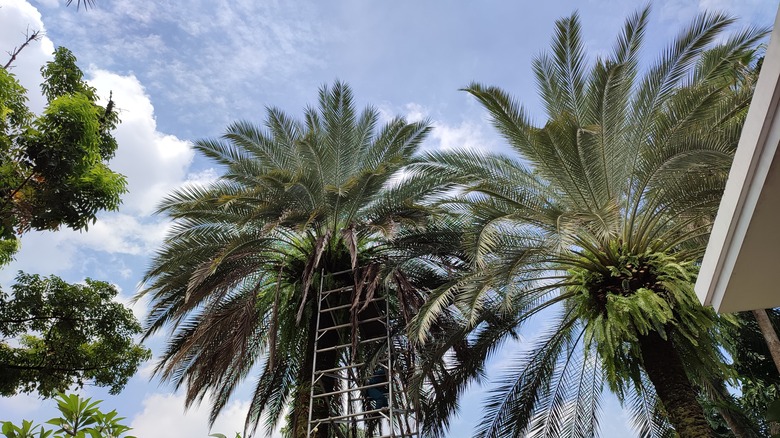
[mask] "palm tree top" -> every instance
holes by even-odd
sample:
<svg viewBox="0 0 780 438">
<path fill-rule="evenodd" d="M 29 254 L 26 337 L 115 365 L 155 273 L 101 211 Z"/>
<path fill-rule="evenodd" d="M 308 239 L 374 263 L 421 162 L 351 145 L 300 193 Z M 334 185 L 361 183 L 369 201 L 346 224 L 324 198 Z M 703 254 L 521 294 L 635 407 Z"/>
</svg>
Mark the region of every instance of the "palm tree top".
<svg viewBox="0 0 780 438">
<path fill-rule="evenodd" d="M 442 341 L 429 336 L 430 323 L 441 309 L 457 309 L 475 332 L 474 357 L 460 363 L 465 371 L 449 378 L 440 391 L 458 391 L 464 377 L 473 378 L 492 350 L 486 346 L 512 336 L 531 317 L 551 308 L 561 312 L 550 328 L 515 364 L 490 395 L 478 436 L 591 436 L 597 433 L 599 397 L 605 385 L 636 410 L 638 430 L 645 436 L 656 436 L 669 428 L 666 415 L 655 415 L 661 399 L 670 404 L 668 387 L 659 383 L 659 375 L 671 376 L 686 401 L 697 405 L 690 381 L 702 385 L 725 371 L 714 332 L 715 314 L 699 305 L 692 290 L 697 268 L 724 185 L 752 92 L 758 46 L 767 31 L 753 26 L 720 38 L 736 21 L 721 13 L 702 13 L 691 22 L 649 66 L 638 65 L 650 11 L 647 6 L 628 17 L 609 55 L 588 60 L 577 13 L 557 21 L 550 50 L 535 58 L 532 66 L 547 115 L 543 124 L 533 124 L 525 108 L 503 89 L 474 82 L 464 89 L 485 107 L 493 124 L 512 149 L 512 155 L 441 151 L 429 152 L 409 171 L 419 178 L 458 180 L 460 189 L 440 203 L 468 216 L 469 229 L 463 239 L 473 270 L 434 291 L 413 325 L 419 339 L 438 347 Z M 675 427 L 685 427 L 674 404 L 667 406 Z M 708 429 L 702 414 L 695 417 L 700 430 Z M 653 359 L 661 357 L 668 362 L 669 373 Z"/>
<path fill-rule="evenodd" d="M 292 407 L 288 422 L 299 433 L 308 412 L 308 386 L 311 382 L 316 298 L 312 285 L 319 279 L 325 281 L 328 273 L 354 270 L 377 278 L 397 278 L 395 238 L 402 240 L 404 226 L 425 219 L 424 208 L 416 203 L 416 191 L 392 183 L 411 160 L 431 126 L 425 121 L 408 123 L 398 116 L 381 125 L 379 111 L 370 107 L 357 112 L 350 87 L 340 81 L 320 89 L 317 106 L 306 108 L 301 119 L 294 118 L 275 108 L 269 108 L 262 126 L 241 120 L 230 125 L 221 137 L 195 141 L 194 149 L 221 166 L 221 176 L 211 184 L 186 186 L 174 191 L 163 200 L 158 212 L 172 218 L 174 223 L 145 276 L 145 287 L 138 295 L 151 298 L 151 310 L 146 322 L 146 335 L 169 328 L 171 337 L 155 372 L 162 378 L 187 389 L 187 404 L 199 402 L 209 393 L 213 395 L 212 422 L 256 364 L 260 369 L 246 426 L 252 432 L 264 417 L 271 431 L 283 417 L 287 403 Z"/>
</svg>

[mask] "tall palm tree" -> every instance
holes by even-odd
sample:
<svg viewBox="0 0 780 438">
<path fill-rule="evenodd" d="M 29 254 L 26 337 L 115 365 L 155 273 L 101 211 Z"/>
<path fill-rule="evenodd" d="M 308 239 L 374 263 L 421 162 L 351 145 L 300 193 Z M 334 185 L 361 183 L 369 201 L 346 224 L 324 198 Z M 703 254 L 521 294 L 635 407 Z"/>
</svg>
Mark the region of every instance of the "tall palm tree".
<svg viewBox="0 0 780 438">
<path fill-rule="evenodd" d="M 371 107 L 357 113 L 349 86 L 338 82 L 319 91 L 319 107 L 306 109 L 303 121 L 295 120 L 276 108 L 269 108 L 264 128 L 243 121 L 232 124 L 222 138 L 196 141 L 195 149 L 222 166 L 220 179 L 205 186 L 188 185 L 165 197 L 159 211 L 173 219 L 173 226 L 149 268 L 140 297 L 149 297 L 152 306 L 146 322 L 146 336 L 167 328 L 171 331 L 168 345 L 155 370 L 160 377 L 186 388 L 186 403 L 200 402 L 209 393 L 212 397 L 211 419 L 212 423 L 239 384 L 258 366 L 259 371 L 246 422 L 247 433 L 253 433 L 262 417 L 269 431 L 276 427 L 288 408 L 286 431 L 293 438 L 306 436 L 316 329 L 316 293 L 313 287 L 323 280 L 331 287 L 366 284 L 376 289 L 393 289 L 399 298 L 394 301 L 395 308 L 403 312 L 406 299 L 421 301 L 412 283 L 426 271 L 403 254 L 417 251 L 399 246 L 407 229 L 427 220 L 426 210 L 412 201 L 413 186 L 402 187 L 393 183 L 430 129 L 427 122 L 408 123 L 398 117 L 379 127 L 379 112 Z M 320 354 L 316 367 L 321 370 L 333 368 L 337 356 Z M 340 404 L 314 406 L 314 418 L 324 418 Z M 330 335 L 320 339 L 319 349 L 339 342 Z M 331 437 L 328 424 L 318 427 L 318 437 Z M 337 382 L 323 377 L 326 393 L 334 389 Z M 355 277 L 330 274 L 354 269 Z M 412 270 L 407 276 L 400 267 L 405 264 Z"/>
<path fill-rule="evenodd" d="M 466 90 L 486 108 L 494 125 L 517 155 L 501 156 L 465 151 L 430 153 L 409 171 L 410 179 L 459 180 L 460 188 L 445 204 L 469 216 L 472 223 L 466 236 L 473 272 L 434 291 L 414 325 L 419 338 L 446 347 L 446 340 L 428 337 L 429 319 L 443 308 L 457 308 L 474 331 L 468 337 L 472 351 L 441 384 L 457 394 L 463 387 L 463 379 L 478 378 L 486 357 L 532 315 L 558 313 L 540 339 L 520 355 L 489 397 L 478 436 L 591 436 L 597 433 L 600 394 L 605 386 L 631 407 L 642 436 L 666 436 L 670 424 L 681 437 L 709 437 L 712 433 L 697 399 L 697 390 L 711 390 L 707 382 L 722 382 L 725 372 L 714 327 L 715 314 L 698 303 L 692 288 L 752 92 L 752 71 L 757 47 L 766 30 L 747 28 L 713 44 L 735 20 L 724 15 L 706 13 L 697 17 L 647 69 L 639 67 L 639 55 L 650 11 L 646 8 L 629 17 L 609 56 L 596 59 L 589 68 L 577 14 L 557 21 L 551 50 L 532 63 L 548 118 L 542 125 L 533 125 L 524 109 L 501 89 L 473 83 Z"/>
</svg>

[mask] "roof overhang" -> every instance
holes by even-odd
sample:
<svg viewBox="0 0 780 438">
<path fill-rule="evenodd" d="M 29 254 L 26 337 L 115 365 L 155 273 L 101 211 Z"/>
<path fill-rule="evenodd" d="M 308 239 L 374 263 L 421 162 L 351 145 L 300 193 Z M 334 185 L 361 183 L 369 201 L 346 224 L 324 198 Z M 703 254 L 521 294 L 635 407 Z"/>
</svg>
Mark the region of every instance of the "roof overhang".
<svg viewBox="0 0 780 438">
<path fill-rule="evenodd" d="M 780 306 L 780 157 L 776 153 L 780 139 L 780 115 L 777 110 L 780 97 L 780 10 L 778 10 L 774 27 L 728 179 L 695 287 L 699 299 L 706 305 L 712 305 L 717 312 L 729 312 L 776 307 Z"/>
</svg>

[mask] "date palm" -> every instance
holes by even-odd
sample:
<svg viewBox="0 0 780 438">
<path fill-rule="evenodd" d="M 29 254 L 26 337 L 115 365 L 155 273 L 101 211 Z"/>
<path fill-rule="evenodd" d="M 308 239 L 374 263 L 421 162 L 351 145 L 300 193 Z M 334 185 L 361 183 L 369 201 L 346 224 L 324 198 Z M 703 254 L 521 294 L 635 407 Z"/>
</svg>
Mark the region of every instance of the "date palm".
<svg viewBox="0 0 780 438">
<path fill-rule="evenodd" d="M 597 433 L 600 396 L 605 386 L 631 407 L 641 436 L 666 436 L 670 424 L 681 437 L 708 437 L 713 435 L 696 397 L 699 390 L 714 390 L 708 382 L 722 382 L 725 372 L 714 325 L 716 314 L 698 304 L 693 285 L 752 92 L 752 77 L 756 48 L 766 31 L 752 28 L 721 37 L 734 20 L 724 15 L 706 13 L 697 17 L 648 68 L 639 68 L 639 54 L 649 13 L 647 8 L 629 17 L 610 54 L 588 65 L 577 14 L 558 21 L 551 51 L 536 58 L 533 67 L 548 118 L 542 125 L 533 125 L 524 109 L 501 89 L 473 83 L 466 90 L 481 103 L 515 155 L 504 156 L 462 151 L 429 154 L 409 173 L 420 179 L 460 181 L 460 191 L 444 203 L 471 218 L 471 229 L 466 236 L 473 272 L 435 291 L 414 325 L 420 339 L 446 346 L 446 341 L 428 337 L 428 318 L 445 308 L 458 308 L 473 331 L 468 337 L 474 351 L 454 368 L 473 371 L 445 376 L 444 387 L 463 388 L 463 379 L 476 379 L 485 359 L 527 319 L 545 310 L 560 312 L 540 338 L 516 360 L 489 397 L 478 436 L 591 436 Z"/>
<path fill-rule="evenodd" d="M 197 141 L 194 148 L 221 166 L 222 176 L 206 186 L 188 185 L 166 196 L 159 210 L 174 220 L 171 230 L 153 260 L 138 298 L 149 297 L 152 306 L 146 322 L 146 336 L 168 328 L 171 337 L 156 369 L 158 376 L 186 389 L 187 404 L 199 402 L 208 394 L 212 396 L 211 421 L 215 420 L 238 385 L 257 367 L 258 373 L 245 427 L 251 433 L 265 417 L 267 430 L 273 430 L 289 408 L 285 430 L 290 437 L 298 438 L 306 435 L 316 319 L 316 288 L 321 280 L 332 282 L 328 286 L 368 284 L 377 289 L 393 287 L 400 298 L 393 305 L 403 307 L 404 297 L 418 293 L 412 285 L 425 271 L 404 255 L 417 249 L 405 250 L 393 241 L 403 242 L 407 227 L 425 222 L 427 211 L 411 201 L 414 188 L 392 184 L 401 169 L 407 164 L 430 128 L 426 122 L 408 123 L 397 117 L 379 128 L 379 113 L 373 107 L 357 113 L 350 88 L 340 82 L 320 90 L 318 108 L 307 108 L 303 121 L 295 120 L 277 109 L 269 108 L 264 128 L 245 122 L 234 123 L 221 138 Z M 333 369 L 336 353 L 318 356 L 317 369 Z M 339 406 L 315 406 L 314 418 L 323 418 Z M 355 269 L 361 278 L 347 276 L 333 277 L 328 274 Z M 338 342 L 329 335 L 320 339 L 320 349 Z M 317 436 L 329 437 L 328 425 L 321 425 Z M 335 379 L 327 377 L 322 380 L 332 391 Z M 410 268 L 408 275 L 401 271 L 404 264 Z"/>
</svg>

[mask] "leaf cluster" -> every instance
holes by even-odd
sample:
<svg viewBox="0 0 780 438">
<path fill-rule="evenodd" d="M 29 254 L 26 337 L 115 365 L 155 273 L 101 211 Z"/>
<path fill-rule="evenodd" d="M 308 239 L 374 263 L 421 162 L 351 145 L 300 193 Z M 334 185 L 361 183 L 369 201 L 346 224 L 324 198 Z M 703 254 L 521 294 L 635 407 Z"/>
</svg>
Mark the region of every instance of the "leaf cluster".
<svg viewBox="0 0 780 438">
<path fill-rule="evenodd" d="M 24 419 L 21 425 L 16 425 L 9 421 L 3 422 L 0 431 L 5 438 L 66 438 L 70 437 L 79 438 L 136 438 L 125 434 L 132 429 L 123 424 L 124 417 L 119 417 L 116 410 L 105 413 L 100 409 L 100 401 L 93 401 L 89 398 L 84 399 L 74 394 L 57 393 L 56 399 L 61 416 L 48 420 L 45 424 L 56 426 L 58 429 L 45 429 L 45 425 L 37 425 Z"/>
<path fill-rule="evenodd" d="M 41 68 L 44 80 L 42 88 L 47 104 L 42 114 L 34 116 L 26 105 L 26 91 L 9 71 L 0 68 L 0 237 L 4 240 L 12 240 L 28 230 L 57 230 L 61 225 L 77 230 L 85 229 L 94 222 L 99 211 L 117 209 L 120 203 L 120 195 L 126 191 L 126 179 L 112 170 L 106 164 L 114 155 L 118 144 L 111 133 L 119 121 L 111 99 L 105 107 L 99 104 L 96 90 L 86 83 L 73 55 L 68 49 L 59 46 L 54 53 L 54 59 Z M 3 259 L 8 259 L 12 248 L 5 245 Z"/>
<path fill-rule="evenodd" d="M 87 279 L 84 284 L 70 284 L 55 276 L 48 277 L 19 273 L 10 296 L 0 291 L 0 394 L 8 396 L 21 392 L 37 392 L 47 398 L 74 385 L 80 386 L 88 382 L 101 386 L 109 386 L 112 393 L 118 393 L 137 369 L 140 363 L 150 357 L 150 351 L 134 342 L 133 337 L 141 332 L 141 327 L 130 310 L 114 300 L 117 294 L 116 288 L 109 283 Z"/>
</svg>

